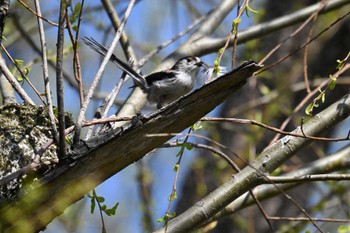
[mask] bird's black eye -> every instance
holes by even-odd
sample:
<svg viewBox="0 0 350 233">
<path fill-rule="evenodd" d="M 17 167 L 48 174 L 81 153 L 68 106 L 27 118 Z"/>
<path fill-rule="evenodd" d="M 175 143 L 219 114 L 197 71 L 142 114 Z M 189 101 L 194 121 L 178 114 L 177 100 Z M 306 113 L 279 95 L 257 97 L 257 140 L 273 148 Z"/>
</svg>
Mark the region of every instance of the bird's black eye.
<svg viewBox="0 0 350 233">
<path fill-rule="evenodd" d="M 187 58 L 186 60 L 187 62 L 191 62 L 191 58 Z"/>
</svg>

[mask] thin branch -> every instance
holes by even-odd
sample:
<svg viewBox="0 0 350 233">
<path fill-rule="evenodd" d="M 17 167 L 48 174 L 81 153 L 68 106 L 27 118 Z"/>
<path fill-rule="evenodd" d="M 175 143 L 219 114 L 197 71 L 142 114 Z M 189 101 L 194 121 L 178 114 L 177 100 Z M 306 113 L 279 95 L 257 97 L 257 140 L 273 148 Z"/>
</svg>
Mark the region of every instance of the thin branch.
<svg viewBox="0 0 350 233">
<path fill-rule="evenodd" d="M 350 174 L 316 174 L 318 175 L 314 175 L 294 176 L 267 176 L 263 178 L 266 183 L 270 183 L 271 180 L 275 183 L 293 183 L 300 182 L 304 183 L 305 182 L 324 181 L 337 181 L 350 180 Z"/>
<path fill-rule="evenodd" d="M 328 79 L 319 84 L 319 86 L 315 87 L 313 91 L 307 94 L 301 101 L 294 109 L 292 113 L 288 118 L 284 120 L 279 128 L 280 130 L 284 130 L 285 128 L 291 120 L 293 115 L 301 109 L 317 92 L 318 94 L 318 90 L 323 88 L 331 83 L 331 80 Z M 341 69 L 336 71 L 332 76 L 337 79 L 342 74 L 347 70 L 350 68 L 350 64 L 345 64 Z M 270 143 L 271 144 L 278 139 L 281 135 L 277 133 Z"/>
<path fill-rule="evenodd" d="M 349 145 L 336 152 L 318 160 L 308 164 L 304 165 L 303 167 L 286 174 L 283 176 L 296 177 L 301 177 L 313 174 L 322 173 L 328 173 L 344 169 L 349 169 L 349 163 L 346 163 L 350 150 Z M 232 214 L 241 209 L 245 208 L 254 204 L 254 200 L 251 198 L 249 193 L 245 193 L 227 206 L 213 218 L 210 221 L 214 221 L 223 217 L 224 216 Z M 271 197 L 275 196 L 280 193 L 273 185 L 268 184 L 262 185 L 254 189 L 255 195 L 261 200 L 265 200 Z M 296 183 L 287 183 L 277 185 L 284 190 L 288 190 L 304 183 L 298 182 Z"/>
<path fill-rule="evenodd" d="M 305 46 L 304 51 L 303 67 L 304 79 L 306 89 L 307 93 L 310 93 L 311 91 L 309 84 L 308 75 L 308 61 L 307 63 L 308 55 L 308 46 Z M 312 14 L 313 20 L 313 21 L 309 30 L 307 40 L 308 41 L 310 40 L 313 33 L 313 30 L 320 11 L 324 8 L 328 0 L 322 0 L 320 6 L 319 10 Z"/>
<path fill-rule="evenodd" d="M 264 66 L 261 70 L 256 73 L 257 74 L 259 74 L 265 71 L 270 69 L 278 64 L 279 64 L 298 52 L 306 46 L 315 40 L 319 37 L 324 33 L 330 29 L 336 24 L 345 19 L 350 13 L 350 12 L 347 12 L 332 23 L 328 26 L 322 30 L 316 35 L 312 38 L 299 46 L 293 51 L 287 55 L 281 58 L 275 62 L 269 65 Z"/>
<path fill-rule="evenodd" d="M 12 86 L 23 100 L 27 103 L 33 105 L 35 105 L 33 101 L 28 95 L 18 82 L 17 79 L 16 79 L 8 68 L 6 64 L 4 59 L 0 53 L 0 68 L 2 72 L 7 79 L 11 84 Z"/>
<path fill-rule="evenodd" d="M 188 142 L 186 143 L 195 148 L 204 149 L 216 154 L 222 158 L 237 172 L 240 170 L 238 166 L 232 161 L 229 156 L 217 149 L 213 147 L 209 146 L 205 144 L 196 143 L 190 142 Z M 172 147 L 179 147 L 179 144 L 175 142 L 168 142 L 162 145 L 163 148 Z"/>
<path fill-rule="evenodd" d="M 96 75 L 86 96 L 85 101 L 79 113 L 78 119 L 76 125 L 75 133 L 73 139 L 73 143 L 77 143 L 79 139 L 83 120 L 84 120 L 86 111 L 89 104 L 91 100 L 93 94 L 99 82 L 103 72 L 112 54 L 115 47 L 121 36 L 122 32 L 123 31 L 128 18 L 135 3 L 135 0 L 130 0 L 128 7 L 125 13 L 124 17 L 118 30 L 105 57 L 104 58 L 102 63 Z"/>
<path fill-rule="evenodd" d="M 189 136 L 195 128 L 191 127 L 188 130 L 188 131 L 187 135 L 183 141 L 180 145 L 181 148 L 178 154 L 177 153 L 178 159 L 178 160 L 175 165 L 174 168 L 175 175 L 171 193 L 168 198 L 169 200 L 168 207 L 166 213 L 164 217 L 164 224 L 165 232 L 167 231 L 168 221 L 172 218 L 174 217 L 172 213 L 170 213 L 171 209 L 171 205 L 174 199 L 176 199 L 177 193 L 176 194 L 177 188 L 177 183 L 179 172 L 181 162 L 186 146 L 185 146 L 189 138 Z"/>
<path fill-rule="evenodd" d="M 122 76 L 119 82 L 114 87 L 110 94 L 107 96 L 103 102 L 99 107 L 96 112 L 93 120 L 95 120 L 98 118 L 105 119 L 109 111 L 113 105 L 118 94 L 119 93 L 123 83 L 125 82 L 126 78 L 126 74 L 127 73 L 123 72 Z M 92 127 L 89 128 L 86 135 L 85 140 L 90 138 L 93 134 L 94 127 L 91 125 Z M 101 127 L 97 127 L 95 131 L 95 134 L 99 134 L 97 133 L 103 128 Z M 110 119 L 110 118 L 106 118 L 108 119 Z M 117 121 L 112 121 L 115 122 Z"/>
<path fill-rule="evenodd" d="M 235 67 L 234 65 L 235 63 L 236 51 L 238 39 L 238 32 L 239 22 L 240 18 L 245 10 L 246 6 L 247 5 L 249 4 L 249 0 L 245 0 L 242 6 L 238 4 L 237 10 L 237 14 L 236 18 L 233 23 L 233 25 L 235 25 L 231 32 L 230 37 L 231 38 L 233 33 L 232 53 L 231 61 L 231 65 L 232 71 Z M 228 45 L 228 42 L 227 43 Z"/>
<path fill-rule="evenodd" d="M 38 18 L 39 18 L 48 23 L 52 25 L 57 27 L 59 26 L 58 24 L 47 19 L 38 14 L 38 13 L 29 7 L 26 3 L 21 0 L 18 0 L 20 4 L 22 4 L 26 9 L 32 13 Z"/>
<path fill-rule="evenodd" d="M 26 81 L 33 90 L 38 97 L 44 105 L 45 103 L 42 97 L 42 95 L 33 84 L 24 73 L 16 62 L 12 57 L 2 43 L 1 46 L 2 49 L 5 53 L 9 59 L 16 68 L 17 70 L 20 74 L 23 80 L 27 80 Z"/>
<path fill-rule="evenodd" d="M 118 31 L 119 27 L 120 27 L 121 23 L 119 16 L 110 0 L 101 0 L 101 1 L 106 12 L 112 24 L 115 31 Z M 131 60 L 137 63 L 137 58 L 133 48 L 130 44 L 127 34 L 123 31 L 120 38 L 121 45 L 127 60 Z"/>
<path fill-rule="evenodd" d="M 59 24 L 57 36 L 57 60 L 56 64 L 57 68 L 56 73 L 56 92 L 57 96 L 58 114 L 58 125 L 59 133 L 58 148 L 58 152 L 60 157 L 65 157 L 66 153 L 65 135 L 64 130 L 65 132 L 65 123 L 64 102 L 64 98 L 63 75 L 63 63 L 64 37 L 65 17 L 67 13 L 67 1 L 61 1 L 60 6 L 59 20 Z"/>
<path fill-rule="evenodd" d="M 106 233 L 107 232 L 105 227 L 104 216 L 103 218 L 103 213 L 100 201 L 96 199 L 98 199 L 98 198 L 97 194 L 95 190 L 95 189 L 92 190 L 93 194 L 93 198 L 95 198 L 99 208 L 99 212 L 102 224 L 102 233 Z"/>
<path fill-rule="evenodd" d="M 138 192 L 141 200 L 140 201 L 141 208 L 142 212 L 142 222 L 143 230 L 146 232 L 151 232 L 155 229 L 154 228 L 153 207 L 152 202 L 153 198 L 152 193 L 152 178 L 149 170 L 144 160 L 140 160 L 139 162 L 135 164 L 137 167 L 137 173 L 136 177 L 138 185 Z"/>
<path fill-rule="evenodd" d="M 298 27 L 289 35 L 285 38 L 277 45 L 267 54 L 259 61 L 259 64 L 262 64 L 284 44 L 291 39 L 301 31 L 311 20 L 315 19 L 315 15 L 319 15 L 318 14 L 324 7 L 325 6 L 324 3 L 322 4 L 320 4 L 319 8 L 313 13 Z M 310 41 L 310 37 L 307 41 L 308 42 Z"/>
<path fill-rule="evenodd" d="M 193 42 L 210 35 L 220 24 L 236 4 L 237 0 L 224 0 L 220 2 L 215 9 L 211 10 L 209 14 L 197 30 L 193 33 L 185 44 Z"/>
<path fill-rule="evenodd" d="M 205 197 L 200 201 L 201 205 L 196 205 L 190 208 L 169 222 L 168 227 L 168 233 L 177 232 L 186 232 L 193 228 L 202 224 L 230 203 L 249 190 L 259 184 L 258 180 L 257 171 L 259 171 L 259 175 L 273 171 L 285 161 L 290 158 L 301 149 L 309 144 L 310 140 L 304 138 L 296 137 L 286 136 L 264 150 L 253 162 L 253 166 L 248 166 L 243 169 L 232 178 Z M 330 127 L 342 121 L 350 115 L 350 100 L 349 95 L 346 95 L 311 119 L 304 125 L 305 133 L 309 135 L 318 135 Z M 289 200 L 293 202 L 298 208 L 313 224 L 319 231 L 322 231 L 305 210 L 292 199 L 289 196 Z M 155 232 L 164 232 L 163 228 Z M 284 191 L 284 196 L 288 196 Z M 241 184 L 244 179 L 244 185 Z M 278 191 L 283 192 L 283 190 Z"/>
<path fill-rule="evenodd" d="M 20 33 L 22 37 L 31 47 L 39 56 L 42 56 L 41 50 L 36 44 L 33 40 L 28 34 L 25 29 L 27 29 L 27 27 L 19 22 L 19 17 L 12 17 L 13 21 Z M 78 84 L 77 86 L 76 81 L 67 71 L 63 70 L 63 76 L 69 85 L 77 89 L 78 89 Z M 51 60 L 49 56 L 48 61 L 48 65 L 55 70 L 57 70 L 56 64 L 53 60 L 57 59 L 54 57 L 53 56 Z"/>
<path fill-rule="evenodd" d="M 51 126 L 55 140 L 56 140 L 57 143 L 59 140 L 59 136 L 58 131 L 56 125 L 56 119 L 53 110 L 53 106 L 51 92 L 49 78 L 48 66 L 47 61 L 47 56 L 46 54 L 47 52 L 45 34 L 42 19 L 38 16 L 41 16 L 41 13 L 40 4 L 39 0 L 35 0 L 34 2 L 36 10 L 38 17 L 37 18 L 39 31 L 39 35 L 41 46 L 41 52 L 43 75 L 45 90 L 46 101 L 47 101 L 50 120 Z"/>
<path fill-rule="evenodd" d="M 348 136 L 341 138 L 331 138 L 319 137 L 303 134 L 305 133 L 293 133 L 295 132 L 302 131 L 298 128 L 292 132 L 283 131 L 278 128 L 273 127 L 254 120 L 243 119 L 233 118 L 228 118 L 208 117 L 204 117 L 199 120 L 204 121 L 216 121 L 221 122 L 219 121 L 226 122 L 236 123 L 245 124 L 250 124 L 259 126 L 280 134 L 297 137 L 314 140 L 325 141 L 345 141 L 350 140 Z"/>
<path fill-rule="evenodd" d="M 238 33 L 238 44 L 242 44 L 252 40 L 260 38 L 263 36 L 284 28 L 302 22 L 312 14 L 319 9 L 320 3 L 315 4 L 292 13 L 275 19 L 268 22 L 262 23 L 251 27 Z M 212 52 L 214 52 L 221 48 L 225 44 L 227 37 L 219 38 L 214 38 L 204 37 L 188 48 L 187 49 L 198 55 L 203 55 Z M 319 14 L 323 14 L 328 12 L 339 8 L 349 3 L 350 3 L 350 0 L 333 0 L 328 2 L 324 8 Z M 230 43 L 233 43 L 233 38 L 231 38 Z"/>
<path fill-rule="evenodd" d="M 208 17 L 209 14 L 210 13 L 206 14 L 192 22 L 187 28 L 180 32 L 172 38 L 166 41 L 165 41 L 159 45 L 157 47 L 142 58 L 141 58 L 137 64 L 136 70 L 140 68 L 155 55 L 159 53 L 161 50 L 177 40 L 197 26 L 201 23 Z"/>
<path fill-rule="evenodd" d="M 112 117 L 101 119 L 97 119 L 90 121 L 83 121 L 82 127 L 83 126 L 89 126 L 93 125 L 102 124 L 113 122 L 124 121 L 130 121 L 137 116 L 133 116 L 117 117 L 114 116 Z"/>
<path fill-rule="evenodd" d="M 78 23 L 75 30 L 75 37 L 73 34 L 68 14 L 66 14 L 66 26 L 71 42 L 73 46 L 73 71 L 75 79 L 78 85 L 78 90 L 80 101 L 80 105 L 81 107 L 84 101 L 84 92 L 82 76 L 80 63 L 79 54 L 78 39 L 79 35 L 79 31 L 82 18 L 82 14 L 84 7 L 84 0 L 82 0 L 81 6 L 79 12 Z"/>
<path fill-rule="evenodd" d="M 252 165 L 244 158 L 240 156 L 225 146 L 218 142 L 214 141 L 207 137 L 201 135 L 189 134 L 176 134 L 179 135 L 186 135 L 186 137 L 192 136 L 195 137 L 202 138 L 208 140 L 216 145 L 229 152 L 245 163 L 248 167 L 254 170 L 258 175 L 258 177 L 264 177 L 266 176 L 263 172 L 253 165 Z M 316 223 L 312 220 L 310 216 L 304 208 L 299 204 L 282 189 L 279 187 L 272 181 L 270 181 L 270 185 L 271 184 L 281 193 L 297 207 L 313 224 L 320 232 L 323 232 Z M 149 137 L 165 137 L 170 134 L 168 133 L 163 133 L 158 134 L 149 134 L 145 136 Z M 262 167 L 266 167 L 266 161 L 262 161 Z M 247 191 L 252 195 L 254 195 L 252 190 L 250 189 Z M 257 197 L 253 196 L 254 201 L 258 202 L 258 201 Z M 267 216 L 265 212 L 266 211 L 262 211 L 263 215 Z M 270 227 L 271 227 L 271 223 L 266 219 L 267 220 Z M 238 173 L 239 174 L 242 172 Z M 165 231 L 166 233 L 166 228 Z"/>
<path fill-rule="evenodd" d="M 269 216 L 268 218 L 271 220 L 280 221 L 310 221 L 310 219 L 309 218 L 297 217 L 273 217 Z M 325 218 L 311 218 L 313 221 L 318 222 L 333 222 L 346 223 L 350 222 L 350 219 L 343 219 Z"/>
<path fill-rule="evenodd" d="M 186 143 L 195 148 L 199 148 L 207 150 L 213 153 L 218 155 L 222 158 L 237 172 L 238 172 L 241 170 L 232 160 L 229 156 L 217 149 L 213 147 L 209 146 L 205 144 L 194 143 L 190 142 L 186 142 Z M 260 210 L 263 215 L 267 221 L 271 229 L 272 229 L 272 226 L 267 217 L 267 215 L 263 208 L 258 199 L 255 195 L 251 189 L 249 192 L 254 199 Z M 179 143 L 175 142 L 167 142 L 169 143 L 165 143 L 162 147 L 179 147 Z M 186 135 L 189 136 L 190 136 L 190 134 Z"/>
<path fill-rule="evenodd" d="M 247 112 L 248 111 L 257 109 L 257 108 L 265 105 L 284 94 L 286 90 L 291 91 L 295 93 L 300 91 L 305 90 L 305 86 L 304 82 L 299 82 L 283 88 L 278 90 L 271 90 L 268 94 L 261 96 L 259 96 L 255 99 L 253 99 L 240 105 L 235 107 L 234 109 L 230 110 L 229 115 L 233 115 L 232 116 Z M 312 87 L 318 86 L 322 84 L 321 83 L 330 81 L 329 80 L 329 78 L 318 78 L 320 79 L 315 79 L 310 82 Z M 343 77 L 337 81 L 337 85 L 350 85 L 350 77 L 345 76 L 341 76 Z"/>
</svg>

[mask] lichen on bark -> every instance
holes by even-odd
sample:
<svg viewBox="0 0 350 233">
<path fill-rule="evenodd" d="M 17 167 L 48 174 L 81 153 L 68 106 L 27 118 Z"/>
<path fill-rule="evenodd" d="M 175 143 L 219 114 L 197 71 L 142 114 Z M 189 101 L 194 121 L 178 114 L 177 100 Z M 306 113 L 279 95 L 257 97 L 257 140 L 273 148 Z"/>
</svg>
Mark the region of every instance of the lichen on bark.
<svg viewBox="0 0 350 233">
<path fill-rule="evenodd" d="M 0 179 L 32 163 L 35 156 L 40 148 L 53 138 L 50 120 L 47 107 L 39 107 L 31 105 L 12 104 L 8 104 L 0 107 Z M 24 182 L 28 181 L 28 175 L 24 175 L 6 183 L 0 187 L 0 203 L 13 198 L 17 196 Z M 51 161 L 58 161 L 58 157 L 56 151 L 56 145 L 52 144 L 40 157 L 40 162 L 44 162 L 49 165 Z M 53 162 L 52 165 L 47 166 L 46 170 L 53 166 Z"/>
</svg>

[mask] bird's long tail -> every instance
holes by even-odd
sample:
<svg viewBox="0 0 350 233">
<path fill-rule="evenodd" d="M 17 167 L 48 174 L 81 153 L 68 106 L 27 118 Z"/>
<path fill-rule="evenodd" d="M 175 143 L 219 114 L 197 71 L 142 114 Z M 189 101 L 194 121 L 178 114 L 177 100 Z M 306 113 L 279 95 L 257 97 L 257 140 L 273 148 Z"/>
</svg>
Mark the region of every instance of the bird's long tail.
<svg viewBox="0 0 350 233">
<path fill-rule="evenodd" d="M 147 89 L 148 86 L 144 77 L 142 76 L 132 68 L 126 63 L 118 58 L 113 54 L 110 58 L 111 63 L 112 62 L 125 72 L 130 76 L 133 78 L 136 83 L 137 86 L 144 90 Z M 107 53 L 108 49 L 104 46 L 92 38 L 84 37 L 83 39 L 84 43 L 90 47 L 92 49 L 104 57 Z"/>
</svg>

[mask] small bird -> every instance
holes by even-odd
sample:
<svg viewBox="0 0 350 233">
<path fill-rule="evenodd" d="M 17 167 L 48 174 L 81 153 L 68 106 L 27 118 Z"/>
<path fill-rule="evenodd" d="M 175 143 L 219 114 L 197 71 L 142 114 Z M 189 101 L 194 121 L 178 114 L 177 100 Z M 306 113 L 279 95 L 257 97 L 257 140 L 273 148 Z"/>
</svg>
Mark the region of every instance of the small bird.
<svg viewBox="0 0 350 233">
<path fill-rule="evenodd" d="M 134 79 L 136 85 L 138 86 L 147 94 L 149 103 L 150 102 L 156 103 L 158 109 L 162 107 L 166 104 L 174 101 L 188 93 L 194 88 L 196 81 L 196 75 L 200 67 L 208 67 L 200 58 L 191 56 L 184 57 L 176 62 L 172 68 L 154 73 L 144 77 L 133 69 L 127 64 L 112 54 L 110 60 L 130 76 Z M 108 49 L 92 38 L 85 37 L 83 40 L 89 47 L 103 56 L 107 53 Z"/>
</svg>

